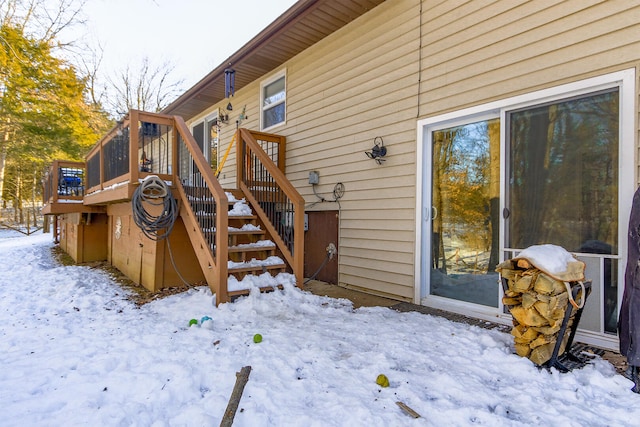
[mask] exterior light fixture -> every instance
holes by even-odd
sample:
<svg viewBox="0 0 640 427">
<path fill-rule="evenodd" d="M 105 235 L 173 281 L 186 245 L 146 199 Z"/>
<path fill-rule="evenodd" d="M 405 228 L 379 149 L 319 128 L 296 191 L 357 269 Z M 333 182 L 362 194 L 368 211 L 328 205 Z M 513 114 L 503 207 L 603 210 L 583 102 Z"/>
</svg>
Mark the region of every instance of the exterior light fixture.
<svg viewBox="0 0 640 427">
<path fill-rule="evenodd" d="M 224 112 L 220 107 L 218 110 L 217 122 L 218 126 L 220 124 L 227 124 L 229 119 L 229 115 Z"/>
<path fill-rule="evenodd" d="M 382 158 L 387 154 L 387 150 L 384 146 L 382 137 L 374 137 L 374 145 L 370 151 L 364 151 L 368 158 L 375 160 L 380 166 L 385 159 Z"/>
</svg>

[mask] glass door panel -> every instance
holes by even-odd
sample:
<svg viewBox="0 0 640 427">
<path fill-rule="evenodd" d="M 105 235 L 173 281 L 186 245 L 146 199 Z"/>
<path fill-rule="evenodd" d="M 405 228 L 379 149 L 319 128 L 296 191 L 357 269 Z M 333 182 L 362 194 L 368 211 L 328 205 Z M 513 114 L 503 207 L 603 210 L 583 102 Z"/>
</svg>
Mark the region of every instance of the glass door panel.
<svg viewBox="0 0 640 427">
<path fill-rule="evenodd" d="M 584 258 L 588 266 L 586 278 L 592 281 L 594 292 L 592 306 L 597 300 L 599 306 L 593 310 L 603 314 L 595 317 L 597 325 L 591 325 L 590 329 L 615 333 L 617 282 L 618 245 L 619 137 L 619 97 L 616 89 L 509 112 L 506 116 L 508 154 L 505 223 L 505 246 L 514 252 L 529 246 L 548 243 L 558 245 L 573 253 L 590 254 Z"/>
<path fill-rule="evenodd" d="M 432 201 L 430 294 L 492 307 L 498 307 L 498 276 L 495 269 L 499 259 L 500 130 L 499 118 L 433 131 L 432 136 Z"/>
</svg>

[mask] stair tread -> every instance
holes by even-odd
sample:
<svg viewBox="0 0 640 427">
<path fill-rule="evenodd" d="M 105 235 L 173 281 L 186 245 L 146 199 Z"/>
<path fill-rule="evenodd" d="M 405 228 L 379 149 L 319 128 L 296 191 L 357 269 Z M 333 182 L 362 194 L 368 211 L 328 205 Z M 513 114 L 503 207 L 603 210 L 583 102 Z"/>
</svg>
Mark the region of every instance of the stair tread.
<svg viewBox="0 0 640 427">
<path fill-rule="evenodd" d="M 286 264 L 282 263 L 282 264 L 257 265 L 238 266 L 234 267 L 228 267 L 228 273 L 237 272 L 263 271 L 263 269 L 270 270 L 274 270 L 286 268 Z"/>
<path fill-rule="evenodd" d="M 254 234 L 256 235 L 265 234 L 265 230 L 229 230 L 227 234 L 232 235 Z"/>
<path fill-rule="evenodd" d="M 227 294 L 231 297 L 234 296 L 247 295 L 250 293 L 250 289 L 239 289 L 241 290 L 236 290 L 230 291 L 229 290 Z M 261 292 L 265 292 L 272 291 L 276 288 L 281 289 L 283 289 L 283 285 L 276 285 L 275 287 L 273 286 L 264 286 L 259 288 Z"/>
<path fill-rule="evenodd" d="M 272 250 L 276 248 L 276 244 L 271 244 L 273 245 L 254 245 L 256 246 L 248 245 L 241 245 L 229 246 L 228 248 L 229 252 L 246 252 L 266 250 Z"/>
<path fill-rule="evenodd" d="M 235 215 L 233 214 L 228 216 L 229 219 L 256 219 L 258 215 Z M 209 211 L 203 210 L 195 211 L 196 215 L 215 215 L 215 213 L 213 210 Z"/>
</svg>

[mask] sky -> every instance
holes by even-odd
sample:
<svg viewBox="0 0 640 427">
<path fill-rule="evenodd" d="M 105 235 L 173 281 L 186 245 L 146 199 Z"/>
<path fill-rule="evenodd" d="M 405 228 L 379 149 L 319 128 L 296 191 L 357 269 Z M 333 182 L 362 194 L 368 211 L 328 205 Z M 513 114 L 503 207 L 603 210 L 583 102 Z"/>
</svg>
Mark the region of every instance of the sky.
<svg viewBox="0 0 640 427">
<path fill-rule="evenodd" d="M 103 70 L 107 74 L 114 70 L 122 70 L 129 64 L 134 64 L 146 54 L 156 65 L 168 61 L 176 66 L 175 77 L 184 78 L 184 90 L 192 86 L 255 36 L 294 4 L 297 0 L 244 0 L 240 1 L 204 0 L 87 0 L 83 10 L 86 20 L 86 26 L 76 26 L 72 31 L 64 33 L 65 38 L 85 40 L 92 44 L 99 42 L 104 49 Z"/>
<path fill-rule="evenodd" d="M 265 294 L 253 290 L 249 296 L 216 307 L 209 287 L 198 287 L 138 307 L 126 298 L 129 292 L 103 270 L 89 266 L 63 266 L 52 256 L 52 235 L 39 232 L 26 236 L 0 229 L 0 423 L 3 427 L 24 426 L 219 426 L 236 382 L 236 373 L 248 365 L 251 370 L 234 419 L 234 427 L 289 426 L 526 426 L 636 426 L 640 416 L 640 394 L 631 392 L 632 382 L 617 373 L 610 363 L 596 355 L 585 367 L 565 373 L 537 368 L 530 360 L 515 355 L 512 335 L 498 330 L 489 330 L 415 312 L 401 313 L 385 307 L 354 308 L 350 301 L 314 295 L 285 283 L 284 289 Z M 421 416 L 414 419 L 401 410 L 396 402 L 402 402 Z M 385 375 L 389 384 L 386 388 L 377 383 L 378 375 Z M 256 333 L 262 336 L 262 342 L 254 343 Z"/>
</svg>

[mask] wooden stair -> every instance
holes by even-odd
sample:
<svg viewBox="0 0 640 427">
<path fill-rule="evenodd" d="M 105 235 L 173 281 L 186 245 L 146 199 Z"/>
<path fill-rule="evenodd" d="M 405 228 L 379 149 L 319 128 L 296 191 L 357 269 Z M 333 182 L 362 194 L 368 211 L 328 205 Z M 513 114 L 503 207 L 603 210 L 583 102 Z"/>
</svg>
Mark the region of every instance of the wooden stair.
<svg viewBox="0 0 640 427">
<path fill-rule="evenodd" d="M 304 199 L 285 175 L 285 137 L 241 128 L 236 130 L 236 190 L 225 191 L 184 120 L 178 116 L 155 115 L 132 110 L 130 123 L 137 123 L 141 113 L 152 118 L 151 122 L 171 125 L 175 134 L 170 176 L 179 195 L 179 212 L 207 284 L 216 297 L 216 304 L 229 302 L 229 296 L 247 294 L 256 287 L 267 289 L 290 284 L 302 288 L 304 265 Z M 130 159 L 136 158 L 139 141 L 132 134 L 130 142 Z M 241 199 L 248 205 L 237 211 L 236 206 Z"/>
<path fill-rule="evenodd" d="M 229 281 L 228 296 L 233 297 L 250 294 L 250 285 L 243 289 L 237 289 L 238 286 L 242 287 L 242 283 L 246 284 L 257 281 L 263 281 L 256 278 L 266 273 L 274 277 L 287 271 L 286 263 L 277 255 L 276 244 L 270 240 L 266 232 L 257 223 L 258 218 L 253 213 L 248 203 L 241 196 L 241 192 L 234 190 L 226 190 L 229 200 L 229 211 L 228 216 L 229 228 L 228 267 Z M 270 291 L 274 289 L 274 285 L 259 286 L 261 291 Z"/>
</svg>

